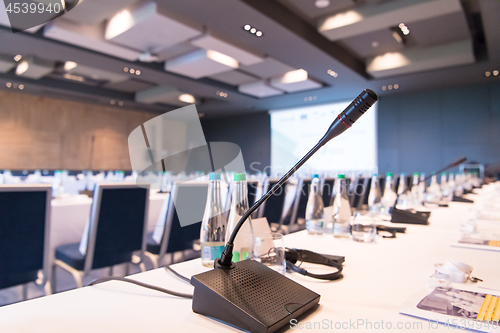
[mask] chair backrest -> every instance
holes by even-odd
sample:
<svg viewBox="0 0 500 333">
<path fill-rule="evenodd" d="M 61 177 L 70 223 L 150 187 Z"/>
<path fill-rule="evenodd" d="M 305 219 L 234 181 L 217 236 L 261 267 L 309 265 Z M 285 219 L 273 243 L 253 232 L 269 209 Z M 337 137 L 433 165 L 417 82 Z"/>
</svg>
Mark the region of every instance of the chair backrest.
<svg viewBox="0 0 500 333">
<path fill-rule="evenodd" d="M 93 269 L 111 266 L 129 261 L 133 252 L 140 250 L 142 259 L 145 248 L 146 231 L 148 218 L 149 196 L 149 189 L 140 187 L 133 183 L 98 183 L 95 187 L 91 211 L 88 244 L 84 270 L 86 275 Z"/>
<path fill-rule="evenodd" d="M 269 223 L 279 223 L 279 226 L 289 224 L 291 220 L 293 208 L 293 202 L 289 209 L 285 209 L 285 200 L 287 195 L 291 195 L 295 198 L 297 194 L 298 185 L 293 193 L 289 193 L 291 188 L 293 188 L 293 184 L 288 181 L 279 188 L 274 194 L 270 196 L 268 200 L 262 204 L 261 209 L 258 217 L 266 217 Z M 267 191 L 273 187 L 280 179 L 267 179 L 264 185 L 263 193 L 267 193 Z"/>
<path fill-rule="evenodd" d="M 309 179 L 302 179 L 299 185 L 299 188 L 297 193 L 297 197 L 294 204 L 294 209 L 292 213 L 292 218 L 290 223 L 295 223 L 298 218 L 305 218 L 306 209 L 307 207 L 307 203 L 309 196 L 312 179 L 308 178 Z"/>
<path fill-rule="evenodd" d="M 46 185 L 0 185 L 0 289 L 22 284 L 36 280 L 38 271 L 44 269 L 44 278 L 48 277 L 49 268 L 48 264 L 51 203 L 51 185 Z"/>
<path fill-rule="evenodd" d="M 261 189 L 262 184 L 257 180 L 249 180 L 247 181 L 247 185 L 248 203 L 250 208 L 255 202 L 257 198 L 258 193 Z"/>
<path fill-rule="evenodd" d="M 174 182 L 172 188 L 169 200 L 164 230 L 161 242 L 158 261 L 161 262 L 161 260 L 166 253 L 171 253 L 185 250 L 191 248 L 194 241 L 200 239 L 201 223 L 205 209 L 205 205 L 193 205 L 191 214 L 195 216 L 199 216 L 199 222 L 182 227 L 180 223 L 178 214 L 175 205 L 175 201 L 182 202 L 206 202 L 208 194 L 208 190 L 209 182 Z"/>
<path fill-rule="evenodd" d="M 335 179 L 333 178 L 325 178 L 323 181 L 322 189 L 322 193 L 323 201 L 325 207 L 331 206 L 333 202 L 334 192 Z"/>
<path fill-rule="evenodd" d="M 367 191 L 367 185 L 370 178 L 368 177 L 359 177 L 356 185 L 354 188 L 352 203 L 351 207 L 354 209 L 359 210 L 361 209 L 364 201 L 365 195 L 366 197 L 368 196 Z"/>
</svg>

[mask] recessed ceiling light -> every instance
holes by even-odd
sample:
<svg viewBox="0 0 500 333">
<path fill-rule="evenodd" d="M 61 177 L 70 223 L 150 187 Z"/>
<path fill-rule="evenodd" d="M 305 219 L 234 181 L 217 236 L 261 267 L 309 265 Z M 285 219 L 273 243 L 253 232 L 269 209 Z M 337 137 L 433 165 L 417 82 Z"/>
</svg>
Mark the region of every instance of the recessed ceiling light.
<svg viewBox="0 0 500 333">
<path fill-rule="evenodd" d="M 135 69 L 131 68 L 129 71 L 130 74 L 134 74 L 135 73 Z"/>
<path fill-rule="evenodd" d="M 491 72 L 487 71 L 485 73 L 486 78 L 487 76 L 488 78 L 491 74 Z"/>
<path fill-rule="evenodd" d="M 394 84 L 393 88 L 394 86 L 394 89 L 398 89 L 399 87 L 399 85 L 398 84 Z"/>
<path fill-rule="evenodd" d="M 251 28 L 250 31 L 250 33 L 255 34 L 257 30 L 255 29 L 257 28 Z"/>
<path fill-rule="evenodd" d="M 258 37 L 259 37 L 263 35 L 262 31 L 258 31 L 254 34 Z"/>
<path fill-rule="evenodd" d="M 22 59 L 22 55 L 19 54 L 15 56 L 14 59 L 17 63 L 18 62 Z"/>
<path fill-rule="evenodd" d="M 379 46 L 379 42 L 377 41 L 373 41 L 371 44 L 372 47 L 375 48 Z"/>
<path fill-rule="evenodd" d="M 384 91 L 388 88 L 386 86 L 382 86 L 382 90 Z"/>
<path fill-rule="evenodd" d="M 199 118 L 201 118 L 205 116 L 205 113 L 198 113 Z"/>
<path fill-rule="evenodd" d="M 392 90 L 393 86 L 392 85 L 388 85 L 387 89 L 388 87 L 388 90 Z"/>
<path fill-rule="evenodd" d="M 494 76 L 498 76 L 499 75 L 499 71 L 497 70 L 493 70 L 493 74 Z"/>
<path fill-rule="evenodd" d="M 194 104 L 195 103 L 195 99 L 193 95 L 189 94 L 183 94 L 178 97 L 179 101 L 190 104 Z"/>
<path fill-rule="evenodd" d="M 140 74 L 141 76 L 141 71 L 140 70 L 136 70 L 135 73 L 135 74 L 139 76 Z"/>
<path fill-rule="evenodd" d="M 220 91 L 217 91 L 216 94 L 217 95 L 220 97 L 227 98 L 228 96 L 228 94 L 224 92 Z"/>
<path fill-rule="evenodd" d="M 248 31 L 252 28 L 251 27 L 249 24 L 245 24 L 247 25 L 244 25 L 243 29 L 244 27 L 244 30 Z"/>
<path fill-rule="evenodd" d="M 6 85 L 7 88 L 11 88 L 12 87 L 12 83 L 11 82 L 7 82 Z"/>
<path fill-rule="evenodd" d="M 23 84 L 19 84 L 18 89 L 20 90 L 24 90 L 24 85 Z"/>
<path fill-rule="evenodd" d="M 124 72 L 128 72 L 129 70 L 129 68 L 128 67 L 124 67 L 123 70 Z"/>
<path fill-rule="evenodd" d="M 315 2 L 315 6 L 318 8 L 325 8 L 329 6 L 330 5 L 330 1 L 328 0 L 316 0 Z"/>
<path fill-rule="evenodd" d="M 77 63 L 75 62 L 70 61 L 66 61 L 64 65 L 64 69 L 65 71 L 69 71 L 77 67 Z"/>
<path fill-rule="evenodd" d="M 326 72 L 331 76 L 334 77 L 338 77 L 338 73 L 330 69 Z"/>
<path fill-rule="evenodd" d="M 123 101 L 119 101 L 118 105 L 120 106 L 120 107 L 124 105 Z"/>
<path fill-rule="evenodd" d="M 403 33 L 404 35 L 408 35 L 410 32 L 408 28 L 404 23 L 401 23 L 400 22 L 399 27 Z"/>
<path fill-rule="evenodd" d="M 116 101 L 114 100 L 110 100 L 110 104 L 113 105 L 117 104 L 116 103 Z"/>
</svg>

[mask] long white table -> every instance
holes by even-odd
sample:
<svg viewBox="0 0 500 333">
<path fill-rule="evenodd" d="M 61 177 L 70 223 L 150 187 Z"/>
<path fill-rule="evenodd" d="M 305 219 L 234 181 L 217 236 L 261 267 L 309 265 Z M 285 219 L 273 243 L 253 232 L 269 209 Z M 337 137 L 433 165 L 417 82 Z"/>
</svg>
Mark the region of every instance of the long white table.
<svg viewBox="0 0 500 333">
<path fill-rule="evenodd" d="M 468 212 L 474 205 L 462 203 L 451 203 L 449 208 L 433 209 L 429 226 L 407 225 L 407 234 L 398 234 L 396 239 L 378 238 L 375 243 L 365 244 L 346 239 L 336 239 L 330 235 L 310 236 L 305 231 L 285 236 L 286 247 L 303 248 L 322 253 L 342 255 L 346 257 L 343 279 L 331 282 L 316 280 L 293 273 L 287 273 L 288 277 L 300 283 L 321 295 L 320 305 L 317 310 L 299 319 L 305 323 L 330 321 L 345 323 L 361 320 L 372 322 L 391 322 L 394 328 L 399 323 L 409 323 L 412 328 L 403 330 L 407 332 L 423 332 L 430 331 L 427 321 L 399 314 L 399 307 L 408 297 L 426 286 L 435 264 L 452 258 L 474 266 L 473 275 L 489 282 L 500 276 L 499 252 L 464 249 L 449 246 L 450 242 L 458 240 L 460 223 L 468 218 Z M 0 332 L 125 332 L 239 332 L 237 328 L 226 325 L 216 320 L 192 313 L 190 299 L 182 299 L 121 282 L 112 281 L 97 286 L 87 287 L 0 308 Z M 131 278 L 154 285 L 186 293 L 192 293 L 193 287 L 161 268 L 132 276 Z M 199 259 L 176 264 L 175 269 L 186 276 L 206 271 Z M 366 327 L 346 327 L 342 329 L 330 329 L 325 331 L 374 331 Z M 448 331 L 452 329 L 440 325 L 437 331 Z M 412 323 L 422 322 L 420 329 Z M 317 328 L 311 332 L 324 331 Z M 316 268 L 316 273 L 324 269 Z"/>
</svg>

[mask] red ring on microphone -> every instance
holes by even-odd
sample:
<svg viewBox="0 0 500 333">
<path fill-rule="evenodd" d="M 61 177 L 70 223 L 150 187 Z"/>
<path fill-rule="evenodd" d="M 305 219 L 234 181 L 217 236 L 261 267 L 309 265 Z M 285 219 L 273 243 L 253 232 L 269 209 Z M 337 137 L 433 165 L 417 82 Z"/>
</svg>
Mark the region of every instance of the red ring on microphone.
<svg viewBox="0 0 500 333">
<path fill-rule="evenodd" d="M 347 127 L 351 127 L 352 126 L 348 124 L 342 119 L 341 115 L 343 114 L 339 114 L 338 116 L 338 120 L 339 119 L 341 123 L 345 124 Z"/>
</svg>

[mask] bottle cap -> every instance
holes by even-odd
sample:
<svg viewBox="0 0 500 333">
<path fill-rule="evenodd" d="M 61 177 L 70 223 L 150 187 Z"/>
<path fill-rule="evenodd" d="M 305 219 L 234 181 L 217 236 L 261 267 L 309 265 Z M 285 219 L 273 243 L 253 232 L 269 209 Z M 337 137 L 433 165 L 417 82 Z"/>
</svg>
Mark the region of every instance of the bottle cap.
<svg viewBox="0 0 500 333">
<path fill-rule="evenodd" d="M 234 176 L 234 181 L 245 181 L 246 179 L 246 174 L 244 173 L 235 173 Z"/>
<path fill-rule="evenodd" d="M 340 179 L 345 179 L 345 175 L 341 174 L 339 174 L 337 178 Z"/>
<path fill-rule="evenodd" d="M 400 177 L 405 177 L 405 173 L 400 173 Z"/>
<path fill-rule="evenodd" d="M 373 177 L 378 177 L 378 175 L 379 174 L 375 173 L 374 172 Z"/>
<path fill-rule="evenodd" d="M 388 177 L 392 177 L 392 173 L 390 172 L 389 172 L 385 175 Z"/>
<path fill-rule="evenodd" d="M 221 178 L 220 174 L 218 173 L 210 173 L 209 176 L 209 180 L 220 180 Z"/>
<path fill-rule="evenodd" d="M 420 175 L 416 172 L 412 175 L 416 176 Z"/>
<path fill-rule="evenodd" d="M 319 175 L 318 174 L 314 174 L 312 178 L 319 178 Z"/>
<path fill-rule="evenodd" d="M 446 175 L 446 172 L 442 172 L 441 175 Z"/>
</svg>

